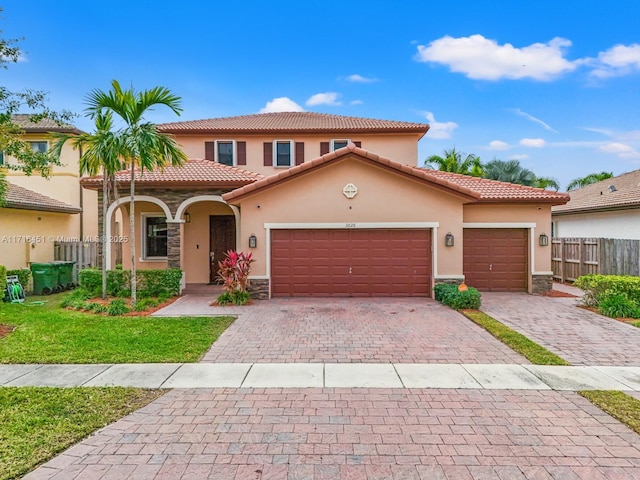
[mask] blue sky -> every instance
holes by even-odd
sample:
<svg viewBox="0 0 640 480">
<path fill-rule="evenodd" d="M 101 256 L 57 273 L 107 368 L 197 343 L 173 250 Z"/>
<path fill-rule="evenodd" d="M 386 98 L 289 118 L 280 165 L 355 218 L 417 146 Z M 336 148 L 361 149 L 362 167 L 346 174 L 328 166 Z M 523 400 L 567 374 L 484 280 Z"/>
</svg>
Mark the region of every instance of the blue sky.
<svg viewBox="0 0 640 480">
<path fill-rule="evenodd" d="M 604 170 L 618 174 L 640 168 L 640 24 L 635 0 L 569 2 L 542 0 L 536 2 L 456 1 L 299 1 L 245 2 L 196 1 L 148 3 L 128 0 L 94 1 L 43 1 L 15 0 L 5 3 L 0 25 L 5 38 L 23 36 L 24 59 L 1 73 L 2 84 L 15 91 L 26 87 L 48 91 L 50 106 L 83 113 L 85 95 L 93 88 L 108 90 L 112 78 L 138 89 L 164 85 L 183 98 L 183 120 L 250 114 L 282 108 L 346 115 L 431 123 L 432 129 L 419 144 L 419 162 L 450 147 L 480 156 L 483 161 L 516 159 L 539 175 L 555 177 L 563 187 L 574 178 Z M 174 114 L 160 108 L 148 117 L 155 122 L 176 121 Z M 81 116 L 75 124 L 91 131 L 91 122 Z"/>
</svg>

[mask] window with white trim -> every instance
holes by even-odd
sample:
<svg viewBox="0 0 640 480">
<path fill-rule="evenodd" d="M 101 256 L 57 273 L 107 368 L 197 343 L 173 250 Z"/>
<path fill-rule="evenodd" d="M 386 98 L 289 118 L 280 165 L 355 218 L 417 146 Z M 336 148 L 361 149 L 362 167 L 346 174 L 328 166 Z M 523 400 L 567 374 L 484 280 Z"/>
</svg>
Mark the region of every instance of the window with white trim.
<svg viewBox="0 0 640 480">
<path fill-rule="evenodd" d="M 142 240 L 142 255 L 143 259 L 167 259 L 167 226 L 166 217 L 161 214 L 142 214 L 143 231 Z"/>
<path fill-rule="evenodd" d="M 46 141 L 30 141 L 28 142 L 34 151 L 40 153 L 45 153 L 48 149 L 48 142 Z"/>
<path fill-rule="evenodd" d="M 215 161 L 222 164 L 230 166 L 234 166 L 236 163 L 236 148 L 235 141 L 231 140 L 217 140 L 215 143 Z"/>
<path fill-rule="evenodd" d="M 331 146 L 330 151 L 334 151 L 338 149 L 346 147 L 350 142 L 350 140 L 348 139 L 335 139 L 331 140 Z"/>
<path fill-rule="evenodd" d="M 274 164 L 275 167 L 290 167 L 294 165 L 294 142 L 291 140 L 276 140 L 273 143 L 274 152 L 273 150 Z"/>
</svg>

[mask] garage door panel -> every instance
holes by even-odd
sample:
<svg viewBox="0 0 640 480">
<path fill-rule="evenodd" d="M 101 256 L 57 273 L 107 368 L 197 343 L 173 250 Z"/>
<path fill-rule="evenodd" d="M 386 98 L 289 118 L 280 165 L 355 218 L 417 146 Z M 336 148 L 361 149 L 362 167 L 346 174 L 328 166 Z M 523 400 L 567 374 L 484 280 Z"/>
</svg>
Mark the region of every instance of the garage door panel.
<svg viewBox="0 0 640 480">
<path fill-rule="evenodd" d="M 429 296 L 431 287 L 431 232 L 427 230 L 385 230 L 381 229 L 361 230 L 276 230 L 272 231 L 271 272 L 272 296 Z"/>
</svg>

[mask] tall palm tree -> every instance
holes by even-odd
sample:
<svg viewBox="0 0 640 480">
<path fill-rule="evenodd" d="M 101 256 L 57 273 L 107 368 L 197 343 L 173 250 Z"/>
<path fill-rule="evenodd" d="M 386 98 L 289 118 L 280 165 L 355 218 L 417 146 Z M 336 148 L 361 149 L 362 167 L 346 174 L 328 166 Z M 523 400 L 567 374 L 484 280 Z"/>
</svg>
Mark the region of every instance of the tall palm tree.
<svg viewBox="0 0 640 480">
<path fill-rule="evenodd" d="M 444 156 L 432 155 L 425 160 L 424 166 L 428 168 L 435 169 L 448 172 L 457 173 L 479 177 L 483 176 L 483 168 L 479 157 L 473 154 L 466 155 L 465 153 L 459 152 L 455 148 L 443 151 Z"/>
<path fill-rule="evenodd" d="M 485 178 L 516 184 L 530 186 L 534 186 L 537 178 L 534 172 L 521 166 L 518 160 L 512 160 L 506 161 L 495 159 L 484 165 Z"/>
<path fill-rule="evenodd" d="M 567 191 L 574 190 L 613 177 L 613 172 L 603 172 L 598 173 L 593 173 L 581 178 L 577 178 L 573 180 L 569 183 L 567 187 Z"/>
<path fill-rule="evenodd" d="M 552 189 L 557 192 L 560 188 L 559 184 L 555 178 L 547 177 L 536 177 L 536 180 L 534 184 L 535 187 L 545 189 Z"/>
<path fill-rule="evenodd" d="M 136 168 L 141 174 L 146 170 L 165 167 L 169 165 L 181 165 L 187 158 L 173 137 L 159 132 L 155 124 L 144 121 L 144 115 L 156 105 L 166 106 L 178 115 L 182 110 L 180 97 L 172 94 L 168 88 L 158 87 L 138 92 L 131 88 L 123 90 L 117 81 L 113 79 L 111 91 L 105 92 L 95 89 L 87 97 L 87 112 L 92 118 L 104 111 L 111 112 L 122 120 L 125 125 L 118 133 L 120 140 L 120 155 L 130 170 L 130 239 L 131 261 L 131 303 L 135 307 L 137 282 L 136 275 L 135 219 L 135 176 Z"/>
<path fill-rule="evenodd" d="M 107 273 L 106 256 L 107 240 L 106 236 L 107 218 L 107 209 L 109 204 L 110 190 L 116 172 L 122 169 L 121 150 L 120 137 L 113 130 L 113 120 L 111 112 L 106 111 L 97 113 L 94 119 L 95 125 L 95 132 L 78 135 L 72 135 L 60 133 L 54 134 L 55 142 L 51 149 L 54 154 L 60 156 L 63 145 L 69 140 L 74 149 L 80 150 L 81 154 L 79 164 L 79 174 L 93 176 L 102 173 L 102 204 L 103 208 L 102 249 L 102 299 L 107 297 Z"/>
</svg>

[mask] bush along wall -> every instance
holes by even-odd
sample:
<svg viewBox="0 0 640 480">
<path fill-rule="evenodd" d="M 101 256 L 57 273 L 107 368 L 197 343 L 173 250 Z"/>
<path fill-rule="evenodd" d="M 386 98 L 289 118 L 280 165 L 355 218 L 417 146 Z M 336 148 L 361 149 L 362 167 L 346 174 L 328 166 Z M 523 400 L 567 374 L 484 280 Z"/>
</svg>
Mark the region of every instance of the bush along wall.
<svg viewBox="0 0 640 480">
<path fill-rule="evenodd" d="M 584 290 L 585 294 L 582 299 L 583 303 L 588 306 L 597 307 L 602 314 L 614 318 L 640 318 L 640 277 L 634 276 L 602 275 L 586 275 L 578 278 L 574 283 L 574 285 Z"/>
<path fill-rule="evenodd" d="M 182 271 L 178 269 L 168 269 L 166 270 L 137 270 L 137 276 L 138 280 L 137 291 L 138 296 L 142 298 L 149 297 L 171 297 L 179 294 L 182 276 Z M 130 296 L 131 290 L 130 282 L 131 272 L 127 270 L 108 270 L 107 275 L 107 292 L 108 296 L 125 297 Z M 85 290 L 93 297 L 101 296 L 102 290 L 102 271 L 98 269 L 84 269 L 79 272 L 79 287 Z"/>
<path fill-rule="evenodd" d="M 434 289 L 435 299 L 440 302 L 456 310 L 465 309 L 478 309 L 481 305 L 481 294 L 477 289 L 470 287 L 461 290 L 459 285 L 441 283 L 435 285 Z"/>
<path fill-rule="evenodd" d="M 30 281 L 32 273 L 29 269 L 17 269 L 13 270 L 6 270 L 6 276 L 14 275 L 18 276 L 19 281 L 22 286 L 24 290 L 29 290 L 30 286 Z"/>
<path fill-rule="evenodd" d="M 0 265 L 0 297 L 4 296 L 4 292 L 6 288 L 6 280 L 7 272 L 6 267 Z M 0 300 L 1 302 L 1 297 Z"/>
</svg>

